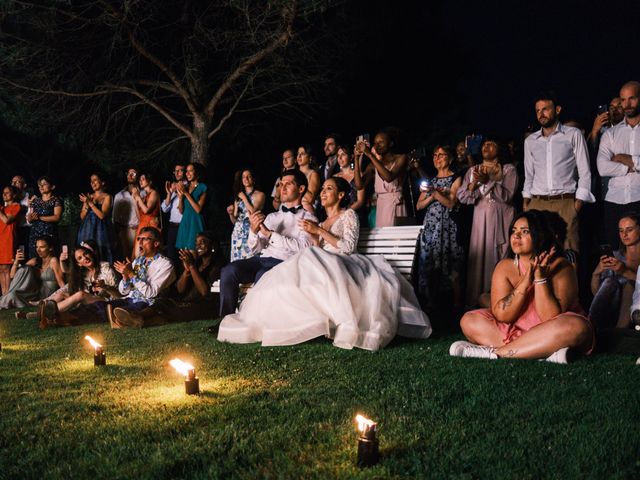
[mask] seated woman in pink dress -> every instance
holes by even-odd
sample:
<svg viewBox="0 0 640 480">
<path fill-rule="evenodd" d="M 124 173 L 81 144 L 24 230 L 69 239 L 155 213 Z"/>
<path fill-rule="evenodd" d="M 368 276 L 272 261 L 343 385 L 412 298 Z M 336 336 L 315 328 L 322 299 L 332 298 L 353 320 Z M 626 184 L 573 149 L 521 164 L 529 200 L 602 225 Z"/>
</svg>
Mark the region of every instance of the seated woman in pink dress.
<svg viewBox="0 0 640 480">
<path fill-rule="evenodd" d="M 555 254 L 561 250 L 540 211 L 530 210 L 516 216 L 510 227 L 510 247 L 506 258 L 498 263 L 492 277 L 491 296 L 491 308 L 471 311 L 463 316 L 460 323 L 463 333 L 470 342 L 460 341 L 453 343 L 450 348 L 450 355 L 454 356 L 493 359 L 504 358 L 546 359 L 558 363 L 567 363 L 569 353 L 590 353 L 594 345 L 594 330 L 589 319 L 584 316 L 578 302 L 578 286 L 575 270 L 565 258 Z"/>
</svg>

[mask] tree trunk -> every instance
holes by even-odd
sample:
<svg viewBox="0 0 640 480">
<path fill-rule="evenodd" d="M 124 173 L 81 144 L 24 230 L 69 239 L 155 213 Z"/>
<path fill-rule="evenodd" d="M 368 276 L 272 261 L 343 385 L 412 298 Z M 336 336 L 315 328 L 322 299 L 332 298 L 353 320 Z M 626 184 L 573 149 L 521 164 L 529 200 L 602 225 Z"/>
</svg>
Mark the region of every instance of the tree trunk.
<svg viewBox="0 0 640 480">
<path fill-rule="evenodd" d="M 192 147 L 191 154 L 191 162 L 195 163 L 199 163 L 205 166 L 208 164 L 209 140 L 208 135 L 210 127 L 210 121 L 200 116 L 195 115 L 193 121 L 193 136 L 191 142 Z"/>
</svg>

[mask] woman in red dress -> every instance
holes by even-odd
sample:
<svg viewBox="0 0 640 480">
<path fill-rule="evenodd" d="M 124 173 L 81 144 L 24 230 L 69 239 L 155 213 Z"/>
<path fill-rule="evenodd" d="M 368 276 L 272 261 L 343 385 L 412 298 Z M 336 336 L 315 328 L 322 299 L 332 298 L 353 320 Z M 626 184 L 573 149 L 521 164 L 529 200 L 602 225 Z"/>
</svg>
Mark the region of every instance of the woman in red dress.
<svg viewBox="0 0 640 480">
<path fill-rule="evenodd" d="M 139 177 L 139 184 L 140 190 L 134 189 L 132 193 L 138 212 L 139 223 L 136 235 L 136 239 L 143 227 L 153 227 L 161 231 L 160 216 L 160 197 L 157 191 L 153 187 L 153 182 L 151 176 L 147 173 L 142 173 Z M 131 259 L 133 260 L 137 255 L 137 242 L 135 242 L 134 248 Z M 143 198 L 142 192 L 146 193 Z"/>
<path fill-rule="evenodd" d="M 12 186 L 4 186 L 2 193 L 3 204 L 0 207 L 0 286 L 2 295 L 6 294 L 10 283 L 10 269 L 13 262 L 13 254 L 15 249 L 16 229 L 16 220 L 19 215 L 21 206 L 15 199 L 18 191 Z"/>
</svg>

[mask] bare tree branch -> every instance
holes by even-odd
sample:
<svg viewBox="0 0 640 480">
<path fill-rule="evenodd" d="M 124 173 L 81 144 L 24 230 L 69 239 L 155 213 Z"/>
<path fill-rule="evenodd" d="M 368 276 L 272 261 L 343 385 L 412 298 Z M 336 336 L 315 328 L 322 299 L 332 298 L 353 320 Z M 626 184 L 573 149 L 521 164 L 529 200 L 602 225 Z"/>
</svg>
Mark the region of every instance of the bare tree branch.
<svg viewBox="0 0 640 480">
<path fill-rule="evenodd" d="M 286 45 L 293 36 L 293 23 L 296 17 L 297 0 L 290 8 L 284 8 L 283 15 L 285 20 L 285 24 L 282 32 L 266 47 L 248 58 L 243 62 L 229 75 L 216 92 L 208 103 L 205 112 L 212 117 L 215 108 L 221 99 L 237 80 L 252 67 L 257 64 L 279 48 Z"/>
</svg>

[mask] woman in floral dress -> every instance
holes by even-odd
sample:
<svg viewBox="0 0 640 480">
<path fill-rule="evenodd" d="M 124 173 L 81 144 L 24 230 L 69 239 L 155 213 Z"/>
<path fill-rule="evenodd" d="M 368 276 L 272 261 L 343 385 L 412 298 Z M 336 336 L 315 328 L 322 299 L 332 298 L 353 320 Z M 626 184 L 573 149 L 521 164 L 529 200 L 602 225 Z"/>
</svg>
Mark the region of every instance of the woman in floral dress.
<svg viewBox="0 0 640 480">
<path fill-rule="evenodd" d="M 460 288 L 460 273 L 462 269 L 464 256 L 463 248 L 458 244 L 457 233 L 458 227 L 452 215 L 458 204 L 456 194 L 462 179 L 451 170 L 452 152 L 448 146 L 439 146 L 434 149 L 433 156 L 433 162 L 437 172 L 436 177 L 421 184 L 421 192 L 417 204 L 417 209 L 427 209 L 424 220 L 424 227 L 420 237 L 419 262 L 419 291 L 424 297 L 429 307 L 433 307 L 433 300 L 439 293 L 433 290 L 448 283 L 454 295 L 454 306 L 459 308 L 462 304 L 462 300 Z"/>
<path fill-rule="evenodd" d="M 231 261 L 238 260 L 249 257 L 251 253 L 247 243 L 250 225 L 249 220 L 249 215 L 258 210 L 263 208 L 265 200 L 265 194 L 255 188 L 255 182 L 253 174 L 250 170 L 243 170 L 235 172 L 234 181 L 234 203 L 228 206 L 227 210 L 230 220 L 234 225 L 231 240 Z"/>
</svg>

